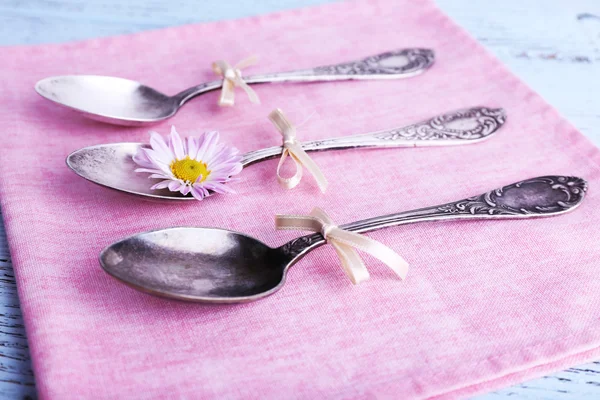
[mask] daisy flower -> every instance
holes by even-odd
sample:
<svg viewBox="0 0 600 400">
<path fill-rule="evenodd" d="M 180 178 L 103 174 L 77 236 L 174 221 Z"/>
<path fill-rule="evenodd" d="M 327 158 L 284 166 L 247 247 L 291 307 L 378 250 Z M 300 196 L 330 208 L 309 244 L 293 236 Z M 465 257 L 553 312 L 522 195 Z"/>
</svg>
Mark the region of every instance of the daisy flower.
<svg viewBox="0 0 600 400">
<path fill-rule="evenodd" d="M 235 193 L 225 184 L 232 180 L 232 176 L 242 171 L 241 157 L 236 148 L 218 144 L 219 134 L 215 131 L 205 133 L 197 137 L 187 137 L 187 140 L 183 141 L 173 126 L 171 132 L 166 141 L 157 132 L 151 132 L 150 148 L 140 148 L 133 157 L 133 161 L 142 168 L 136 168 L 135 172 L 151 173 L 150 178 L 162 180 L 152 186 L 152 190 L 168 188 L 172 192 L 179 192 L 184 195 L 190 194 L 199 201 L 209 195 L 209 191 L 220 193 Z"/>
</svg>

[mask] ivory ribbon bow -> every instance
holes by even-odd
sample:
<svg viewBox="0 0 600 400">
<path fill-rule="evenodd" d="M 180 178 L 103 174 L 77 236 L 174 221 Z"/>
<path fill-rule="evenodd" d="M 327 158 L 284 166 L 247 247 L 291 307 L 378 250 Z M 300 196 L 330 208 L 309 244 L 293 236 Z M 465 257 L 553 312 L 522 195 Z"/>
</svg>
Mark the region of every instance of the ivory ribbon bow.
<svg viewBox="0 0 600 400">
<path fill-rule="evenodd" d="M 322 209 L 315 207 L 308 216 L 288 215 L 276 215 L 276 229 L 303 230 L 321 233 L 327 242 L 333 246 L 342 264 L 343 269 L 354 285 L 369 279 L 369 273 L 364 263 L 355 249 L 361 250 L 368 253 L 383 262 L 389 267 L 403 280 L 408 272 L 408 263 L 399 255 L 383 244 L 360 234 L 342 229 L 335 225 L 331 219 Z"/>
<path fill-rule="evenodd" d="M 316 181 L 318 186 L 323 194 L 326 190 L 328 182 L 316 163 L 310 158 L 296 139 L 296 129 L 284 115 L 280 109 L 276 109 L 269 114 L 269 118 L 283 136 L 283 150 L 281 158 L 277 168 L 277 178 L 280 185 L 287 189 L 291 189 L 298 185 L 301 180 L 303 173 L 303 166 L 312 174 Z M 295 164 L 295 174 L 290 178 L 285 178 L 281 176 L 280 171 L 288 155 L 291 157 Z"/>
<path fill-rule="evenodd" d="M 237 63 L 235 66 L 231 67 L 230 64 L 223 60 L 219 60 L 213 63 L 212 66 L 214 72 L 223 78 L 222 91 L 218 103 L 221 106 L 233 106 L 235 97 L 234 88 L 237 86 L 241 87 L 247 94 L 251 102 L 255 104 L 260 104 L 260 99 L 256 93 L 242 78 L 241 69 L 249 66 L 255 64 L 258 60 L 256 56 L 251 56 Z"/>
</svg>

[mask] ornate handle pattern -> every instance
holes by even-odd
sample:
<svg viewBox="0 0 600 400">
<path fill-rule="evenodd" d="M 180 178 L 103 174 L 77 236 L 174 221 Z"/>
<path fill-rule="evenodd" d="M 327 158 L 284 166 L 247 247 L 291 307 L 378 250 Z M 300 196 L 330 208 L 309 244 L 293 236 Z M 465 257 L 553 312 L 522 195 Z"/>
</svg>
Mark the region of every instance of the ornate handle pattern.
<svg viewBox="0 0 600 400">
<path fill-rule="evenodd" d="M 283 82 L 326 81 L 358 79 L 395 79 L 414 76 L 428 69 L 433 63 L 435 59 L 434 52 L 429 49 L 418 49 L 403 49 L 384 53 L 356 61 L 304 70 L 248 76 L 243 79 L 248 84 Z M 173 97 L 180 106 L 198 95 L 221 88 L 222 80 L 216 80 L 211 82 L 204 83 L 181 92 Z"/>
<path fill-rule="evenodd" d="M 361 60 L 303 70 L 250 76 L 245 79 L 247 83 L 257 83 L 295 81 L 324 81 L 358 79 L 395 79 L 412 76 L 424 72 L 434 63 L 435 57 L 433 50 L 412 48 L 392 51 L 368 57 Z"/>
<path fill-rule="evenodd" d="M 427 49 L 403 49 L 399 50 L 387 52 L 366 58 L 362 60 L 334 65 L 318 67 L 312 70 L 316 74 L 353 76 L 356 75 L 387 75 L 408 74 L 423 71 L 431 66 L 435 59 L 433 50 Z"/>
<path fill-rule="evenodd" d="M 587 187 L 587 182 L 582 178 L 566 176 L 543 176 L 522 181 L 476 196 L 450 203 L 401 213 L 368 219 L 341 226 L 341 228 L 357 232 L 364 232 L 391 226 L 417 222 L 443 220 L 474 219 L 527 218 L 550 216 L 561 214 L 572 210 L 583 201 Z M 292 258 L 303 254 L 315 247 L 324 244 L 324 238 L 319 234 L 312 234 L 292 240 L 282 247 L 283 251 Z"/>
<path fill-rule="evenodd" d="M 305 151 L 320 151 L 334 149 L 359 148 L 392 147 L 441 146 L 454 145 L 472 143 L 485 139 L 495 132 L 504 124 L 506 117 L 504 110 L 484 107 L 474 107 L 444 114 L 422 122 L 405 127 L 366 134 L 305 142 L 301 145 Z M 282 151 L 282 146 L 277 146 L 246 153 L 242 162 L 244 166 L 267 159 L 279 156 Z"/>
</svg>

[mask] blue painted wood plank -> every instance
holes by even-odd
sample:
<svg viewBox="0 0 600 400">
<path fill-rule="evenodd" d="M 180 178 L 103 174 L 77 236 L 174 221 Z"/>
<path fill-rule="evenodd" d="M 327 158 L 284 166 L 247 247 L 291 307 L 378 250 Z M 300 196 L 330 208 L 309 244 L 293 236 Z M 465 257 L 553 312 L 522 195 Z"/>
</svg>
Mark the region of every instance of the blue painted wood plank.
<svg viewBox="0 0 600 400">
<path fill-rule="evenodd" d="M 129 0 L 125 2 L 113 0 L 60 0 L 52 2 L 41 0 L 0 2 L 0 45 L 31 44 L 60 42 L 136 32 L 146 30 L 186 24 L 231 19 L 332 2 L 335 0 L 240 0 L 236 1 L 204 0 L 200 2 L 192 0 L 184 0 L 165 2 L 161 0 Z"/>
</svg>

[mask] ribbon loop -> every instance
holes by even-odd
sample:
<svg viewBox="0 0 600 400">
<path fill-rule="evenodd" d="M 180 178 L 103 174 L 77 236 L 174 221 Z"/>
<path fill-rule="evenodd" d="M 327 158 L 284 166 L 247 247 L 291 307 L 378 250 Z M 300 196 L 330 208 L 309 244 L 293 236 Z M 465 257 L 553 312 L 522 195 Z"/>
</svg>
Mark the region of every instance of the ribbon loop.
<svg viewBox="0 0 600 400">
<path fill-rule="evenodd" d="M 252 56 L 242 60 L 232 67 L 230 64 L 223 60 L 218 60 L 212 64 L 212 68 L 215 73 L 223 78 L 222 90 L 218 102 L 219 106 L 233 106 L 235 97 L 234 90 L 236 86 L 241 87 L 246 93 L 253 104 L 260 104 L 260 99 L 256 93 L 242 78 L 242 74 L 241 69 L 257 63 L 257 56 Z"/>
<path fill-rule="evenodd" d="M 333 246 L 341 262 L 344 271 L 354 285 L 369 279 L 370 275 L 364 263 L 355 249 L 366 252 L 383 262 L 389 267 L 403 280 L 408 272 L 408 264 L 403 258 L 388 247 L 379 242 L 359 234 L 339 228 L 322 209 L 315 207 L 308 216 L 288 215 L 276 215 L 276 229 L 302 230 L 322 233 L 327 242 Z"/>
<path fill-rule="evenodd" d="M 269 114 L 269 118 L 274 125 L 279 131 L 283 138 L 283 152 L 277 168 L 277 178 L 280 185 L 287 189 L 291 189 L 298 185 L 301 180 L 303 173 L 303 168 L 305 168 L 313 175 L 318 186 L 323 194 L 326 190 L 328 183 L 326 178 L 316 163 L 310 158 L 296 138 L 296 129 L 286 117 L 280 109 L 276 109 Z M 285 178 L 281 175 L 280 171 L 288 155 L 294 161 L 295 167 L 295 174 L 289 178 Z"/>
</svg>

